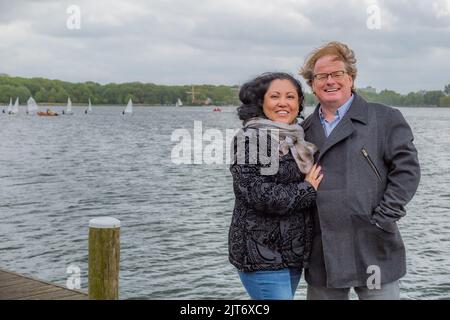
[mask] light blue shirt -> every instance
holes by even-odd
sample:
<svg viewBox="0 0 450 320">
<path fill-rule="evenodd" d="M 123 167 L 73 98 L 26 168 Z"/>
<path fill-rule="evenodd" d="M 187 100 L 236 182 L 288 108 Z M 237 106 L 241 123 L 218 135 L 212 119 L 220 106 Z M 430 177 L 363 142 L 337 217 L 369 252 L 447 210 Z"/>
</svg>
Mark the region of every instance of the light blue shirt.
<svg viewBox="0 0 450 320">
<path fill-rule="evenodd" d="M 322 111 L 322 107 L 320 105 L 319 112 L 319 117 L 325 132 L 326 138 L 330 135 L 332 131 L 338 124 L 344 116 L 348 110 L 352 103 L 354 98 L 354 97 L 353 93 L 350 98 L 343 105 L 337 109 L 334 118 L 330 122 L 326 120 L 324 115 Z"/>
</svg>

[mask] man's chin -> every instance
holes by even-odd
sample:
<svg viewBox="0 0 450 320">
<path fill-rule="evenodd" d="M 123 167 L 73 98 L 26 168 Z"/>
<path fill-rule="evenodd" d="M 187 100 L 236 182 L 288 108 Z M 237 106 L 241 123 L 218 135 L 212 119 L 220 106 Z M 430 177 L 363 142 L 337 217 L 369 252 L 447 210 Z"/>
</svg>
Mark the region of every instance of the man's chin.
<svg viewBox="0 0 450 320">
<path fill-rule="evenodd" d="M 340 99 L 334 98 L 336 99 L 327 99 L 319 100 L 321 104 L 322 105 L 326 107 L 332 107 L 339 106 L 340 104 Z"/>
</svg>

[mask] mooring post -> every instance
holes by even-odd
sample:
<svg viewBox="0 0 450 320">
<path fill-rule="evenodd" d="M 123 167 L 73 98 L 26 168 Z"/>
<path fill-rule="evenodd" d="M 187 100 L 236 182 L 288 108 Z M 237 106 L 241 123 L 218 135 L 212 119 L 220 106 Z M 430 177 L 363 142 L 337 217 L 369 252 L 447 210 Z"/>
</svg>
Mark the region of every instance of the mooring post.
<svg viewBox="0 0 450 320">
<path fill-rule="evenodd" d="M 119 297 L 119 272 L 120 250 L 120 220 L 110 217 L 100 217 L 89 220 L 89 236 L 88 279 L 88 295 L 90 300 L 117 300 Z"/>
</svg>

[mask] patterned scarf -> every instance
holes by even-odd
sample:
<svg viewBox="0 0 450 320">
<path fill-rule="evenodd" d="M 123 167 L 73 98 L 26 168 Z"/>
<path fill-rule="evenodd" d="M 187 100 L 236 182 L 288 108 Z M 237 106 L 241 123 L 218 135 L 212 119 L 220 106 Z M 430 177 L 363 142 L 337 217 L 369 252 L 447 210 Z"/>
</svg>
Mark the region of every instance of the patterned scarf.
<svg viewBox="0 0 450 320">
<path fill-rule="evenodd" d="M 298 167 L 303 174 L 307 174 L 311 169 L 314 163 L 314 153 L 319 149 L 313 144 L 305 141 L 303 129 L 297 121 L 291 125 L 272 121 L 268 119 L 260 118 L 253 118 L 244 123 L 244 128 L 259 130 L 264 129 L 269 131 L 273 130 L 277 130 L 279 134 L 279 141 L 276 141 L 279 150 L 284 156 L 290 150 L 296 162 Z"/>
</svg>

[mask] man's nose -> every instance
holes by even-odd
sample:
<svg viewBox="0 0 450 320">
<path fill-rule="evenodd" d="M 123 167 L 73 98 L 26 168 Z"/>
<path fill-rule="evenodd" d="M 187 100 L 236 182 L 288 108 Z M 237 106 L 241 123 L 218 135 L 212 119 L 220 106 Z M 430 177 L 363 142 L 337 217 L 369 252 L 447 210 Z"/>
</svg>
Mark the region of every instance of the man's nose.
<svg viewBox="0 0 450 320">
<path fill-rule="evenodd" d="M 335 83 L 335 79 L 330 75 L 332 74 L 328 74 L 326 82 L 326 84 L 333 84 Z"/>
</svg>

